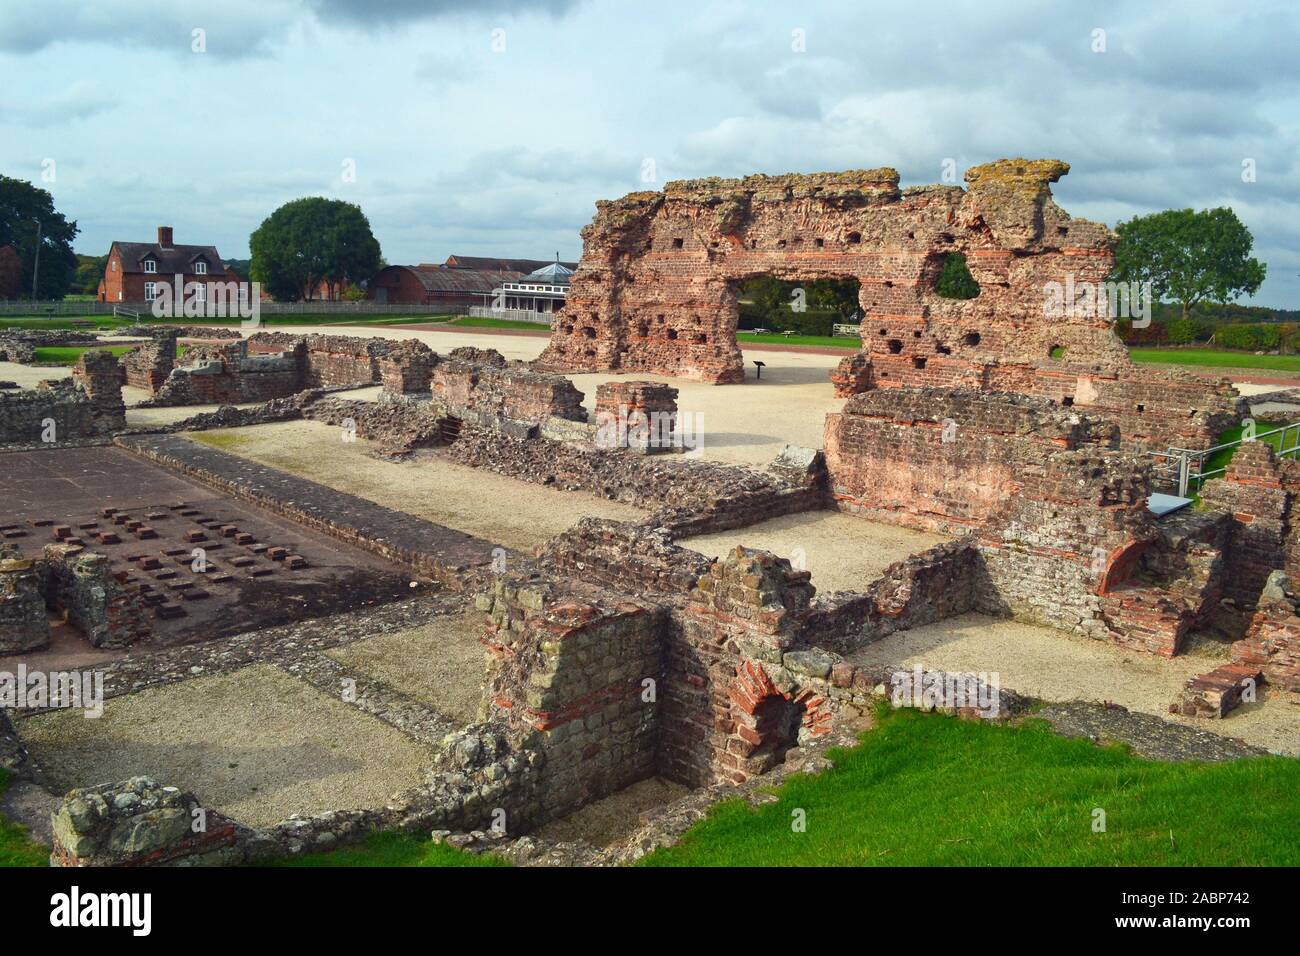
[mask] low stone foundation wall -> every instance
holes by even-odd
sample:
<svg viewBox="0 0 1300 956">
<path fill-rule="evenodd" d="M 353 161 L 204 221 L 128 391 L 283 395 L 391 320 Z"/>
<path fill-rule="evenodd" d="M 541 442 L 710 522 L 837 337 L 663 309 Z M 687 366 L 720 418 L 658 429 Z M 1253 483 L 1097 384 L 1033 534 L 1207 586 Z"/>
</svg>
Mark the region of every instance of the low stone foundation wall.
<svg viewBox="0 0 1300 956">
<path fill-rule="evenodd" d="M 52 445 L 108 436 L 126 428 L 125 409 L 121 393 L 123 376 L 115 357 L 107 351 L 92 350 L 83 353 L 74 367 L 72 380 L 42 381 L 36 389 L 0 393 L 0 445 L 9 444 L 27 446 Z"/>
<path fill-rule="evenodd" d="M 472 586 L 476 575 L 492 564 L 496 546 L 479 539 L 235 456 L 173 436 L 121 436 L 116 443 L 127 451 L 328 535 L 360 547 L 393 562 L 457 588 Z"/>
</svg>

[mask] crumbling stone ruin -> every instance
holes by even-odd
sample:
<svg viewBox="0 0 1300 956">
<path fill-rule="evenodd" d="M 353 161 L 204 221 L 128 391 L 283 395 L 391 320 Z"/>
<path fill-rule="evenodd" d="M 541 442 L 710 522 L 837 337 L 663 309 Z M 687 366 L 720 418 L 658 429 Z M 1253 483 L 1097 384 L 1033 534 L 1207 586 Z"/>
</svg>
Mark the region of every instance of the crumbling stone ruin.
<svg viewBox="0 0 1300 956">
<path fill-rule="evenodd" d="M 149 388 L 154 397 L 143 405 L 165 406 L 195 404 L 234 404 L 260 402 L 287 397 L 305 389 L 373 384 L 380 380 L 380 361 L 392 345 L 385 339 L 327 335 L 295 335 L 277 332 L 260 333 L 223 344 L 198 344 L 187 350 L 180 364 L 170 369 L 165 379 L 155 385 L 162 366 L 154 364 L 155 348 L 166 352 L 166 345 L 149 346 L 127 354 L 127 369 L 148 367 L 149 372 L 136 371 L 138 385 Z"/>
<path fill-rule="evenodd" d="M 72 380 L 49 380 L 41 382 L 35 389 L 0 394 L 0 445 L 49 445 L 108 436 L 125 428 L 125 408 L 121 392 L 123 377 L 116 358 L 107 351 L 91 350 L 83 353 L 74 368 Z"/>
<path fill-rule="evenodd" d="M 125 371 L 127 385 L 147 390 L 151 395 L 156 394 L 167 380 L 175 366 L 175 362 L 179 329 L 161 328 L 150 332 L 151 342 L 137 347 L 122 357 L 120 361 Z"/>
<path fill-rule="evenodd" d="M 1090 289 L 1100 289 L 1112 269 L 1114 236 L 1104 225 L 1071 218 L 1053 201 L 1049 187 L 1070 169 L 1063 161 L 1016 159 L 972 167 L 965 176 L 968 188 L 942 185 L 901 188 L 894 169 L 670 182 L 662 192 L 641 192 L 597 204 L 597 215 L 583 231 L 584 251 L 562 314 L 537 367 L 558 371 L 652 372 L 723 384 L 745 380 L 737 341 L 737 284 L 765 273 L 784 280 L 855 279 L 860 283 L 862 353 L 844 359 L 833 377 L 839 395 L 891 387 L 952 387 L 1025 394 L 1093 410 L 1120 425 L 1129 446 L 1170 445 L 1201 447 L 1239 417 L 1235 394 L 1226 381 L 1212 385 L 1186 372 L 1136 368 Z M 945 262 L 950 253 L 963 254 L 981 292 L 974 300 L 945 300 L 934 289 Z M 1078 297 L 1050 315 L 1044 311 L 1053 288 Z"/>
</svg>

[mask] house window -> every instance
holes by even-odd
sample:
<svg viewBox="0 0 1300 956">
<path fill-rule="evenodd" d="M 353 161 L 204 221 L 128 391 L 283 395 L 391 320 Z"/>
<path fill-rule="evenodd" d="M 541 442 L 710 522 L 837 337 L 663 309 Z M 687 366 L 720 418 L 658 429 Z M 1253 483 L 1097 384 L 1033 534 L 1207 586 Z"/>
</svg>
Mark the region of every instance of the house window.
<svg viewBox="0 0 1300 956">
<path fill-rule="evenodd" d="M 156 274 L 156 261 L 151 259 L 146 259 L 143 264 L 144 267 L 143 271 L 147 274 Z"/>
<path fill-rule="evenodd" d="M 117 262 L 115 259 L 110 261 L 110 267 L 111 271 L 116 272 L 117 270 Z"/>
<path fill-rule="evenodd" d="M 200 275 L 207 275 L 207 262 L 200 261 L 195 263 L 195 274 Z"/>
<path fill-rule="evenodd" d="M 156 283 L 152 281 L 146 281 L 144 284 L 144 297 L 146 301 L 153 301 L 156 297 Z"/>
</svg>

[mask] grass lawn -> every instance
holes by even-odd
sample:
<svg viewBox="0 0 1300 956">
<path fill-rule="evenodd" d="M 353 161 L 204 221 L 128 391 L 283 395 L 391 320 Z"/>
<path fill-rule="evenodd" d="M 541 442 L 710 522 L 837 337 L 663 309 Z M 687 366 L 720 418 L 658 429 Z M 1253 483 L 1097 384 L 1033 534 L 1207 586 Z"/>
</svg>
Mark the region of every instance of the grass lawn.
<svg viewBox="0 0 1300 956">
<path fill-rule="evenodd" d="M 106 350 L 117 357 L 131 350 L 135 346 L 95 346 L 83 347 L 69 346 L 67 347 L 38 347 L 34 350 L 36 362 L 55 363 L 68 366 L 75 365 L 83 352 L 90 350 Z M 187 346 L 177 345 L 177 357 L 183 354 Z"/>
<path fill-rule="evenodd" d="M 1217 764 L 1152 762 L 1136 758 L 1120 749 L 1057 737 L 1041 720 L 1009 727 L 905 710 L 884 716 L 858 747 L 833 753 L 837 768 L 818 777 L 794 777 L 778 790 L 779 801 L 755 810 L 742 801 L 725 802 L 689 831 L 681 843 L 648 856 L 642 864 L 659 866 L 888 865 L 1147 865 L 1300 865 L 1300 835 L 1294 825 L 1300 810 L 1300 760 L 1271 756 Z M 1093 833 L 1094 808 L 1105 810 L 1106 832 Z M 796 808 L 805 812 L 806 832 L 791 830 Z"/>
<path fill-rule="evenodd" d="M 1250 352 L 1209 349 L 1159 348 L 1129 348 L 1130 354 L 1135 363 L 1166 364 L 1237 368 L 1245 368 L 1288 371 L 1300 371 L 1300 355 L 1256 355 Z"/>
<path fill-rule="evenodd" d="M 495 856 L 469 854 L 443 844 L 435 844 L 427 837 L 419 837 L 409 834 L 391 832 L 370 835 L 364 845 L 332 851 L 310 854 L 275 864 L 288 867 L 501 867 L 510 865 L 504 860 Z"/>
<path fill-rule="evenodd" d="M 0 817 L 0 867 L 27 867 L 48 866 L 50 848 L 29 839 L 27 828 Z M 10 771 L 0 768 L 0 795 L 8 788 L 11 776 Z"/>
<path fill-rule="evenodd" d="M 769 333 L 757 334 L 743 331 L 737 333 L 737 341 L 742 345 L 749 343 L 843 348 L 849 351 L 858 351 L 862 346 L 859 336 L 841 336 L 785 335 L 778 333 Z"/>
<path fill-rule="evenodd" d="M 512 329 L 550 333 L 550 324 L 513 320 L 506 320 L 480 317 L 462 316 L 440 324 L 456 327 Z M 436 321 L 441 317 L 430 317 Z"/>
</svg>

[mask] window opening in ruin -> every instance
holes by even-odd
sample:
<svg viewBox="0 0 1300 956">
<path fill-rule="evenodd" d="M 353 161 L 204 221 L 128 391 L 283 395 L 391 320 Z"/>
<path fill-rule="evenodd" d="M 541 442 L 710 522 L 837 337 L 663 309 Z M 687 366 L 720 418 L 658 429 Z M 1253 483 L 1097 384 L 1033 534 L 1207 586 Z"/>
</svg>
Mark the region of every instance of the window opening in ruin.
<svg viewBox="0 0 1300 956">
<path fill-rule="evenodd" d="M 671 329 L 671 328 L 667 330 L 667 338 L 670 340 L 676 340 L 678 336 L 678 333 L 676 329 Z"/>
<path fill-rule="evenodd" d="M 859 244 L 861 241 L 861 234 L 857 232 L 848 233 L 847 240 L 848 244 Z"/>
<path fill-rule="evenodd" d="M 941 298 L 956 300 L 968 300 L 978 297 L 981 290 L 978 283 L 970 272 L 965 256 L 960 253 L 953 252 L 946 256 L 935 282 L 934 292 Z"/>
<path fill-rule="evenodd" d="M 1053 345 L 1049 351 L 1049 357 L 1053 360 L 1059 361 L 1065 356 L 1065 350 L 1064 346 L 1058 345 Z"/>
<path fill-rule="evenodd" d="M 1069 396 L 1062 397 L 1062 405 L 1068 407 L 1072 406 L 1074 403 L 1073 397 Z"/>
<path fill-rule="evenodd" d="M 819 237 L 814 240 L 815 247 L 820 248 L 824 247 L 824 239 Z"/>
<path fill-rule="evenodd" d="M 936 351 L 938 354 L 947 355 L 951 354 L 951 349 L 945 345 L 941 343 L 936 343 Z"/>
<path fill-rule="evenodd" d="M 913 357 L 912 362 L 914 368 L 919 369 L 925 368 L 926 364 L 926 358 L 917 356 L 918 357 Z"/>
<path fill-rule="evenodd" d="M 901 353 L 903 346 L 901 340 L 895 339 L 888 340 L 887 346 L 890 353 L 895 354 Z"/>
<path fill-rule="evenodd" d="M 981 335 L 977 332 L 970 332 L 965 334 L 963 341 L 966 346 L 978 346 L 981 341 Z"/>
<path fill-rule="evenodd" d="M 790 279 L 771 274 L 763 274 L 736 281 L 733 286 L 738 312 L 737 328 L 743 330 L 760 329 L 791 334 L 829 337 L 835 334 L 835 325 L 859 324 L 862 315 L 861 284 L 854 278 Z"/>
<path fill-rule="evenodd" d="M 684 246 L 684 240 L 681 238 L 673 238 L 673 249 L 682 249 Z"/>
<path fill-rule="evenodd" d="M 766 698 L 758 704 L 754 714 L 757 724 L 756 730 L 762 735 L 763 741 L 755 755 L 768 756 L 772 767 L 780 762 L 791 748 L 797 746 L 806 708 L 778 694 Z"/>
</svg>

